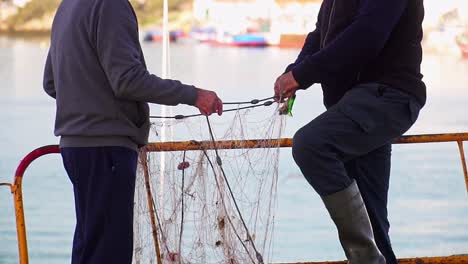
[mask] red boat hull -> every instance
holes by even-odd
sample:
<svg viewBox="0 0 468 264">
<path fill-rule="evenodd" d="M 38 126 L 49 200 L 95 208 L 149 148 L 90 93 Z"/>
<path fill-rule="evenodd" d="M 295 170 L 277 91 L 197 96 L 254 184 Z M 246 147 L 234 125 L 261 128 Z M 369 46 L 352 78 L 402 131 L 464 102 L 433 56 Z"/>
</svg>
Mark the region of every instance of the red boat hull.
<svg viewBox="0 0 468 264">
<path fill-rule="evenodd" d="M 468 31 L 465 32 L 457 37 L 456 40 L 457 43 L 460 49 L 462 54 L 464 57 L 468 57 Z"/>
<path fill-rule="evenodd" d="M 465 45 L 459 44 L 459 46 L 461 50 L 462 54 L 464 57 L 468 57 L 468 45 Z"/>
</svg>

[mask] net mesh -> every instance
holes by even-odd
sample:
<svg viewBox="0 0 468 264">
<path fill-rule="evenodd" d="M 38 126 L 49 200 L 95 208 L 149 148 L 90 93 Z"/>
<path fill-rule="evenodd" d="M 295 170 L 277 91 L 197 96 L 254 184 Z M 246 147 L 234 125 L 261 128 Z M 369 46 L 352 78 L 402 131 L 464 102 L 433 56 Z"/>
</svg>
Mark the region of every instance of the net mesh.
<svg viewBox="0 0 468 264">
<path fill-rule="evenodd" d="M 253 149 L 217 150 L 222 166 L 217 163 L 216 150 L 178 151 L 160 153 L 156 152 L 146 153 L 146 158 L 140 159 L 136 185 L 134 219 L 134 263 L 157 263 L 157 256 L 154 244 L 150 205 L 153 202 L 157 233 L 162 263 L 254 263 L 269 262 L 272 253 L 278 176 L 278 167 L 279 147 L 260 148 Z M 230 115 L 225 115 L 212 123 L 216 140 L 241 140 L 257 138 L 264 140 L 281 137 L 284 129 L 285 119 L 277 114 L 277 109 L 240 110 Z M 152 133 L 157 139 L 161 126 L 182 133 L 190 139 L 209 140 L 210 136 L 205 117 L 198 117 L 177 121 L 157 120 L 153 125 Z M 151 197 L 149 197 L 145 182 L 145 167 L 148 172 Z"/>
</svg>

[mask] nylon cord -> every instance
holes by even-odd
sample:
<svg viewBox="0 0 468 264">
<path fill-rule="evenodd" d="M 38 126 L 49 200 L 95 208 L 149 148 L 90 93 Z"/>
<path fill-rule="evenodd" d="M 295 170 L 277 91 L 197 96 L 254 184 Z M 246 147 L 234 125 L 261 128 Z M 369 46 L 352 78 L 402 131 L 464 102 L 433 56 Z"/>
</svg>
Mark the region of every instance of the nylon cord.
<svg viewBox="0 0 468 264">
<path fill-rule="evenodd" d="M 234 223 L 233 225 L 232 221 L 228 215 L 226 215 L 226 219 L 227 218 L 229 223 L 232 228 L 234 233 L 241 244 L 242 245 L 253 264 L 255 264 L 255 262 L 250 253 L 247 247 L 235 228 Z M 206 149 L 202 149 L 203 152 L 205 157 L 206 157 L 209 164 L 212 170 L 215 180 L 216 185 L 218 189 L 219 191 L 220 189 L 220 185 L 216 176 L 216 171 L 213 163 L 209 157 L 207 153 Z M 225 210 L 227 211 L 227 208 L 225 204 L 224 199 L 221 198 L 221 201 Z M 197 141 L 192 141 L 194 142 L 198 144 L 200 143 Z"/>
<path fill-rule="evenodd" d="M 149 118 L 156 119 L 171 119 L 180 120 L 193 117 L 204 116 L 203 114 L 192 114 L 190 115 L 185 115 L 165 116 L 149 116 Z M 270 106 L 275 102 L 273 101 L 266 101 L 262 104 L 260 104 L 242 107 L 235 108 L 224 110 L 223 113 L 236 111 L 250 109 L 256 108 L 264 106 Z"/>
<path fill-rule="evenodd" d="M 275 98 L 274 96 L 272 97 L 270 97 L 262 99 L 255 99 L 248 101 L 232 102 L 223 102 L 223 105 L 232 105 L 249 104 L 253 104 L 253 105 L 257 104 L 261 102 L 267 101 Z"/>
<path fill-rule="evenodd" d="M 171 119 L 180 120 L 193 117 L 205 116 L 207 123 L 209 132 L 215 153 L 216 157 L 216 162 L 219 167 L 227 187 L 228 187 L 229 193 L 235 206 L 237 213 L 245 230 L 247 236 L 247 240 L 251 243 L 252 247 L 255 252 L 257 260 L 260 264 L 264 263 L 262 255 L 257 249 L 238 205 L 228 180 L 222 164 L 222 160 L 219 154 L 214 135 L 209 118 L 209 117 L 202 114 L 193 114 L 189 115 L 161 116 L 150 116 L 150 118 L 159 119 Z M 271 106 L 275 102 L 270 100 L 276 97 L 270 97 L 262 99 L 254 99 L 250 101 L 232 102 L 224 102 L 223 105 L 236 105 L 251 104 L 250 106 L 238 107 L 225 110 L 222 112 L 229 112 L 257 108 L 263 106 Z M 227 216 L 228 221 L 233 229 L 236 236 L 246 251 L 251 261 L 255 264 L 255 262 L 250 254 L 249 250 L 240 236 L 237 232 L 230 218 Z M 182 170 L 182 207 L 181 228 L 179 236 L 180 244 L 182 237 L 182 230 L 184 215 L 183 186 L 185 169 Z M 204 154 L 207 159 L 214 174 L 216 183 L 219 190 L 220 186 L 216 174 L 213 163 L 209 157 L 206 150 L 202 149 Z M 158 218 L 158 223 L 161 230 L 160 222 Z M 159 218 L 157 212 L 155 217 Z M 184 152 L 184 162 L 185 160 L 185 150 Z M 167 243 L 165 245 L 168 252 Z"/>
<path fill-rule="evenodd" d="M 263 258 L 259 251 L 257 250 L 249 231 L 236 200 L 233 193 L 232 189 L 230 185 L 223 167 L 221 158 L 218 152 L 218 150 L 214 136 L 214 134 L 208 116 L 206 116 L 206 119 L 210 135 L 215 152 L 216 156 L 216 161 L 222 173 L 224 179 L 228 188 L 229 192 L 235 206 L 237 212 L 246 232 L 248 241 L 250 241 L 251 244 L 256 254 L 256 257 L 260 264 L 263 264 Z"/>
<path fill-rule="evenodd" d="M 185 185 L 184 187 L 185 176 L 185 172 L 186 166 L 185 168 L 186 156 L 186 151 L 184 151 L 183 154 L 183 164 L 182 173 L 181 200 L 181 221 L 180 225 L 179 244 L 179 256 L 178 261 L 179 259 L 179 264 L 182 264 L 182 241 L 183 233 L 184 215 L 184 210 L 185 212 L 184 203 L 184 191 Z"/>
<path fill-rule="evenodd" d="M 164 242 L 164 245 L 166 250 L 169 255 L 171 252 L 167 244 L 167 240 L 165 236 L 162 228 L 160 219 L 155 205 L 154 198 L 151 196 L 152 201 L 153 205 L 153 207 L 158 224 L 158 226 L 161 231 L 161 237 L 162 241 L 160 242 Z"/>
</svg>

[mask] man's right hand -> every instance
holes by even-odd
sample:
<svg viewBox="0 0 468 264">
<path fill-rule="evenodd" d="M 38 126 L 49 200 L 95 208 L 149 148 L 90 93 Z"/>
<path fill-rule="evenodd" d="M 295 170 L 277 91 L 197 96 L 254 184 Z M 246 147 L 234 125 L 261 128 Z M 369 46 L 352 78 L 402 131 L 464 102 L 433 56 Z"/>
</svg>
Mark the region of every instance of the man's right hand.
<svg viewBox="0 0 468 264">
<path fill-rule="evenodd" d="M 215 112 L 219 115 L 222 115 L 223 109 L 223 105 L 221 99 L 217 96 L 215 92 L 201 89 L 197 87 L 197 98 L 194 106 L 198 108 L 201 114 L 208 116 Z"/>
</svg>

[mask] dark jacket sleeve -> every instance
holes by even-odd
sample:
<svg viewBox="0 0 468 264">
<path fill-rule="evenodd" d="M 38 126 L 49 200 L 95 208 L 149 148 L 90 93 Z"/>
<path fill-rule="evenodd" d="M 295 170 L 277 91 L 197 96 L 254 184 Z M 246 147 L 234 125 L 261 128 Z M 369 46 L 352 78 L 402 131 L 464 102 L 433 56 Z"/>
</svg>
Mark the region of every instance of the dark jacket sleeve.
<svg viewBox="0 0 468 264">
<path fill-rule="evenodd" d="M 349 69 L 360 69 L 378 55 L 385 45 L 393 29 L 398 22 L 406 7 L 409 0 L 364 0 L 356 18 L 352 24 L 335 38 L 332 42 L 315 54 L 309 54 L 299 63 L 292 68 L 293 75 L 298 82 L 303 87 L 307 87 L 315 83 L 322 83 L 323 81 L 332 80 L 336 74 Z"/>
<path fill-rule="evenodd" d="M 139 41 L 137 20 L 133 9 L 127 0 L 101 0 L 98 13 L 99 17 L 96 27 L 96 50 L 102 67 L 111 85 L 115 96 L 120 99 L 154 103 L 169 105 L 176 105 L 180 103 L 192 105 L 195 103 L 197 94 L 195 87 L 183 84 L 177 80 L 162 79 L 148 72 L 145 65 Z"/>
<path fill-rule="evenodd" d="M 300 53 L 299 54 L 294 63 L 288 65 L 285 71 L 285 73 L 289 71 L 295 67 L 298 64 L 303 61 L 303 60 L 307 55 L 317 53 L 320 49 L 320 39 L 321 39 L 319 23 L 317 21 L 317 26 L 315 30 L 307 35 L 306 39 Z"/>
<path fill-rule="evenodd" d="M 53 73 L 50 55 L 50 51 L 47 56 L 44 72 L 43 81 L 43 88 L 46 93 L 53 98 L 56 98 L 56 92 L 54 82 Z"/>
</svg>

